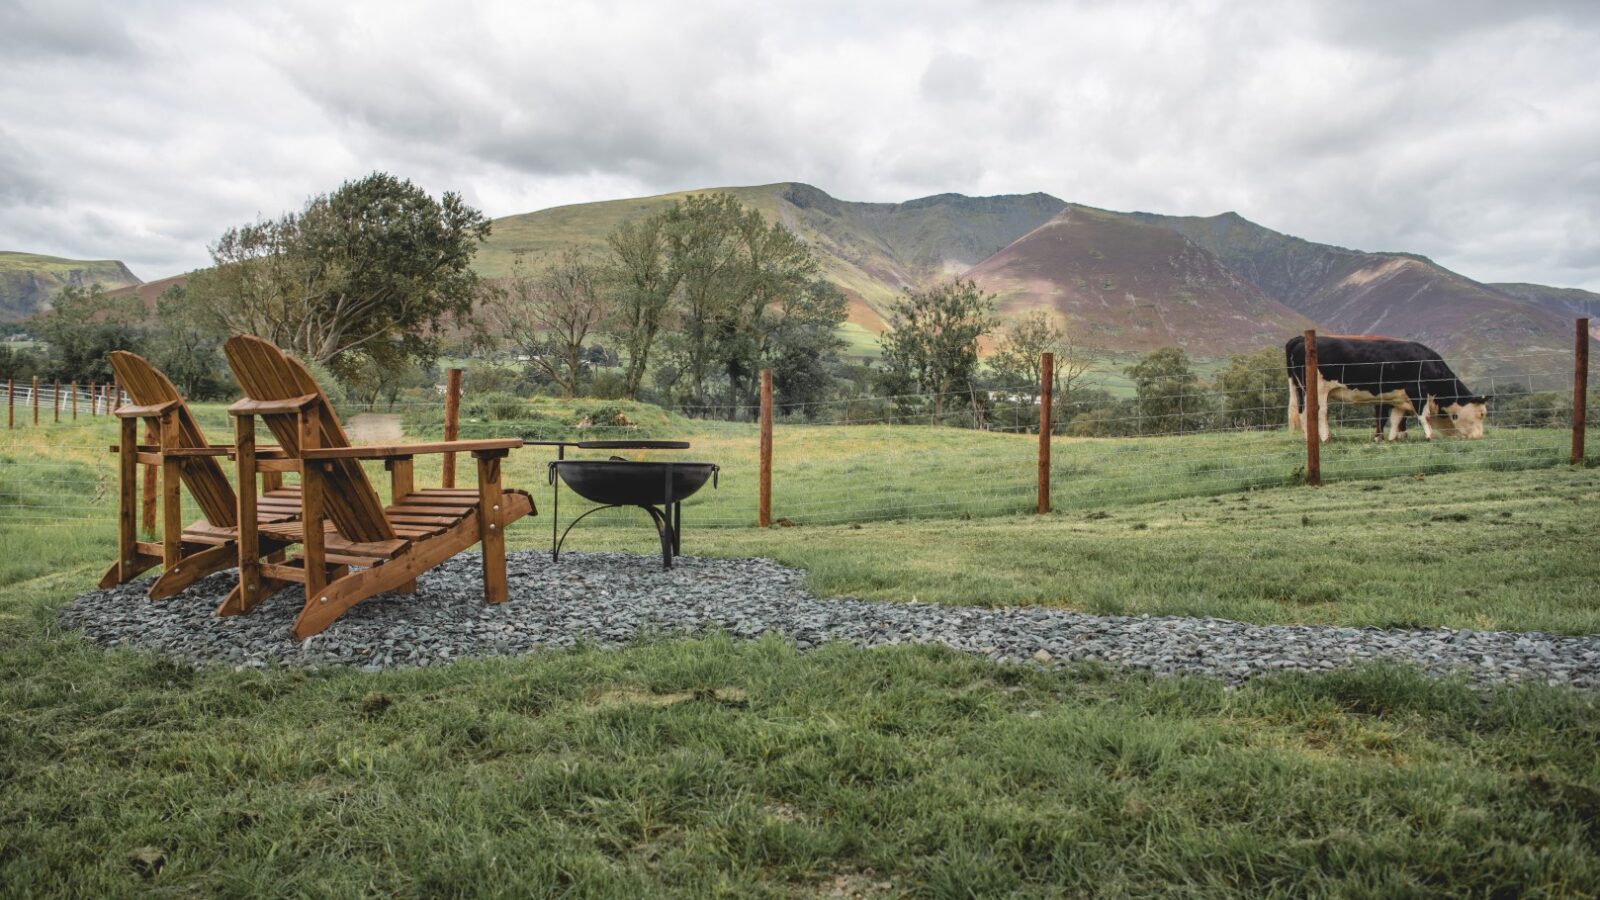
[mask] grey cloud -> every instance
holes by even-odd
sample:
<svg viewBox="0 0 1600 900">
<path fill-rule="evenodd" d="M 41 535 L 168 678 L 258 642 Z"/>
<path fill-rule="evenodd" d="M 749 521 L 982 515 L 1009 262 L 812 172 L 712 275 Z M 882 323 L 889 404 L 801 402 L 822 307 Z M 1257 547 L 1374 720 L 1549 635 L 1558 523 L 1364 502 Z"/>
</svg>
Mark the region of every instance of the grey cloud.
<svg viewBox="0 0 1600 900">
<path fill-rule="evenodd" d="M 987 83 L 986 68 L 981 60 L 965 53 L 942 51 L 935 55 L 924 70 L 920 83 L 923 96 L 936 102 L 951 101 L 979 101 L 990 97 L 990 92 Z"/>
<path fill-rule="evenodd" d="M 38 173 L 40 167 L 27 153 L 24 147 L 4 129 L 0 127 L 0 208 L 41 205 L 51 201 L 54 194 L 51 187 Z"/>
<path fill-rule="evenodd" d="M 125 59 L 137 55 L 137 49 L 124 24 L 97 4 L 66 0 L 10 0 L 0 4 L 0 55 L 54 59 L 90 58 Z"/>
<path fill-rule="evenodd" d="M 1600 4 L 1273 0 L 1255 5 L 1185 2 L 898 2 L 505 4 L 163 3 L 67 7 L 0 4 L 0 246 L 125 259 L 152 278 L 205 263 L 205 244 L 230 225 L 297 207 L 309 196 L 378 168 L 411 178 L 431 191 L 458 190 L 493 216 L 614 196 L 801 179 L 847 199 L 896 200 L 943 192 L 1046 192 L 1098 206 L 1202 215 L 1233 209 L 1269 227 L 1350 247 L 1415 250 L 1480 280 L 1561 281 L 1600 289 L 1600 169 L 1600 86 L 1591 73 Z"/>
</svg>

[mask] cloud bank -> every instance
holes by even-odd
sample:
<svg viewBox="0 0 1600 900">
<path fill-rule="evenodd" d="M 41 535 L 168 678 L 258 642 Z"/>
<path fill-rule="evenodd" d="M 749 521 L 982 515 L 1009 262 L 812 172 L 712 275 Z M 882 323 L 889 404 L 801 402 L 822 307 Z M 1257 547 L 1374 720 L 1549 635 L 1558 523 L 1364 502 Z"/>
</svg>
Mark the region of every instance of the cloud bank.
<svg viewBox="0 0 1600 900">
<path fill-rule="evenodd" d="M 948 191 L 983 194 L 1039 191 L 1104 208 L 1204 215 L 1230 210 L 1292 235 L 1363 249 L 1420 251 L 1475 279 L 1533 281 L 1600 290 L 1600 82 L 1594 75 L 1600 3 L 1368 0 L 1349 2 L 1142 2 L 606 3 L 211 3 L 0 0 L 0 248 L 123 260 L 147 280 L 200 266 L 223 228 L 298 207 L 310 196 L 377 169 L 410 178 L 434 193 L 454 189 L 493 217 L 562 204 L 712 186 L 804 180 L 845 199 L 894 201 Z"/>
</svg>

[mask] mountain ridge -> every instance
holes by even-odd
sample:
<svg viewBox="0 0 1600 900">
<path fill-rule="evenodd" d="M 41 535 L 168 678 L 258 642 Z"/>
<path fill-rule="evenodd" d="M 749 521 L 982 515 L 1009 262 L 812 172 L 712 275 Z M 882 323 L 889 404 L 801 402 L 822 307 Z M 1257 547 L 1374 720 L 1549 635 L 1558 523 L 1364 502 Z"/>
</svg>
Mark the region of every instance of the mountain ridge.
<svg viewBox="0 0 1600 900">
<path fill-rule="evenodd" d="M 68 286 L 87 287 L 97 283 L 109 289 L 113 289 L 143 283 L 121 260 L 80 260 L 19 251 L 0 251 L 0 323 L 18 322 L 48 307 L 51 299 Z"/>
<path fill-rule="evenodd" d="M 885 330 L 891 305 L 905 288 L 922 289 L 954 277 L 971 277 L 1000 296 L 1003 313 L 1048 309 L 1084 344 L 1111 350 L 1146 350 L 1174 342 L 1197 355 L 1219 355 L 1257 348 L 1310 326 L 1337 333 L 1387 333 L 1428 343 L 1472 373 L 1514 369 L 1526 354 L 1570 351 L 1572 315 L 1600 315 L 1600 293 L 1522 283 L 1485 284 L 1452 271 L 1421 254 L 1398 251 L 1371 252 L 1315 242 L 1266 228 L 1231 210 L 1211 216 L 1174 216 L 1149 212 L 1118 212 L 1065 201 L 1043 192 L 972 197 L 950 191 L 893 203 L 842 200 L 809 183 L 791 181 L 749 186 L 719 187 L 560 206 L 498 218 L 473 267 L 486 278 L 504 277 L 519 254 L 544 257 L 571 246 L 599 249 L 615 225 L 695 194 L 722 192 L 794 230 L 815 249 L 824 275 L 850 299 L 848 329 L 858 344 Z M 185 275 L 129 286 L 148 302 Z"/>
</svg>

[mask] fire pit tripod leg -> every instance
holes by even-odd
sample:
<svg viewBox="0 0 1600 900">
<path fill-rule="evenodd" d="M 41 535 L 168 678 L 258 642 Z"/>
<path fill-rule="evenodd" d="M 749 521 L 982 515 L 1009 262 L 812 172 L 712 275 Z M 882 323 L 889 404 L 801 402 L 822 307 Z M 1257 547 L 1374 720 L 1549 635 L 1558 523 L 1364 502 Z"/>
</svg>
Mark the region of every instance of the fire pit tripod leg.
<svg viewBox="0 0 1600 900">
<path fill-rule="evenodd" d="M 667 514 L 649 505 L 637 506 L 649 514 L 657 528 L 662 547 L 663 569 L 670 569 L 673 557 L 679 545 L 677 531 Z M 621 504 L 598 506 L 585 512 L 568 524 L 552 547 L 552 562 L 558 561 L 560 549 L 572 529 L 586 516 L 605 509 L 622 508 Z"/>
<path fill-rule="evenodd" d="M 662 546 L 663 570 L 670 569 L 672 565 L 672 559 L 676 550 L 677 541 L 676 532 L 668 515 L 652 506 L 642 505 L 639 507 L 644 510 L 654 519 Z"/>
</svg>

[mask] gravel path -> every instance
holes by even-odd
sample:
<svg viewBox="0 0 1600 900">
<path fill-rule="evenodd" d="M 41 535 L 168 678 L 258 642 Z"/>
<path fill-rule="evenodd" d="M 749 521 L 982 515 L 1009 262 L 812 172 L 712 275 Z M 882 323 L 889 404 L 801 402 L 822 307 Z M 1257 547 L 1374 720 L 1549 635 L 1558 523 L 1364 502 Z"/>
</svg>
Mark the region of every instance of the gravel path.
<svg viewBox="0 0 1600 900">
<path fill-rule="evenodd" d="M 145 581 L 80 595 L 61 612 L 61 621 L 101 646 L 145 648 L 190 663 L 218 662 L 237 666 L 357 666 L 373 671 L 386 667 L 436 665 L 467 656 L 518 654 L 577 644 L 616 647 L 645 634 L 722 632 L 744 639 L 778 631 L 804 650 L 832 640 L 863 646 L 936 642 L 1001 661 L 1055 663 L 1090 660 L 1166 674 L 1206 674 L 1232 682 L 1283 670 L 1325 671 L 1371 660 L 1409 661 L 1439 674 L 1462 669 L 1479 682 L 1530 681 L 1600 688 L 1600 637 L 1438 630 L 1393 631 L 1329 626 L 1261 626 L 1216 619 L 1098 616 L 1034 607 L 1000 609 L 816 598 L 805 590 L 803 572 L 760 559 L 680 558 L 671 572 L 661 571 L 658 557 L 572 553 L 553 566 L 544 552 L 525 551 L 509 556 L 510 601 L 494 607 L 483 605 L 478 557 L 461 556 L 421 577 L 417 594 L 366 601 L 309 642 L 294 642 L 287 630 L 302 601 L 296 590 L 281 591 L 247 617 L 216 618 L 213 610 L 233 581 L 230 573 L 214 576 L 167 602 L 148 603 Z"/>
</svg>

